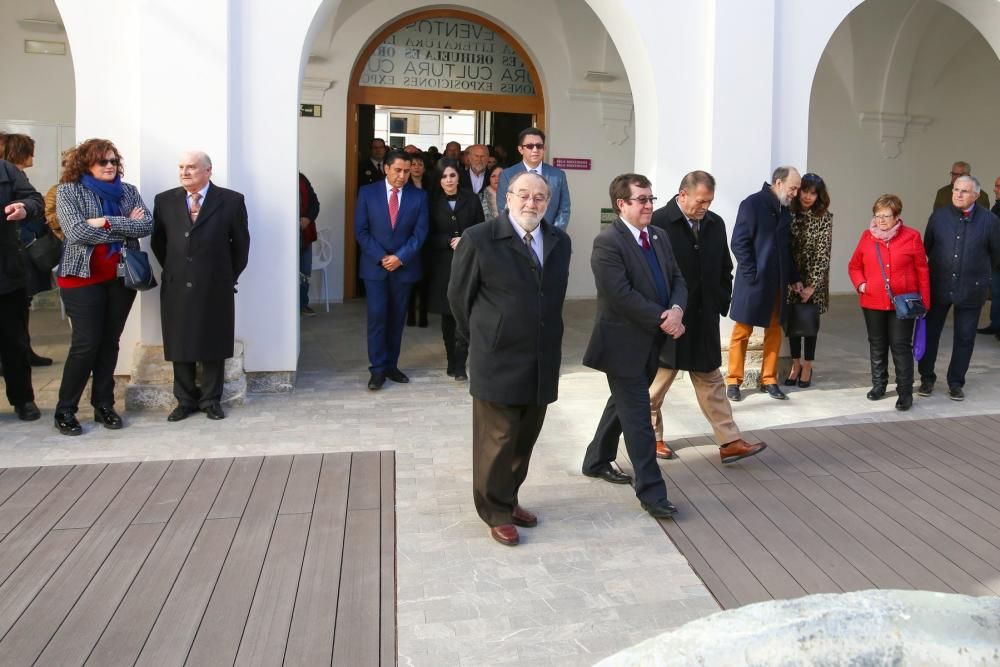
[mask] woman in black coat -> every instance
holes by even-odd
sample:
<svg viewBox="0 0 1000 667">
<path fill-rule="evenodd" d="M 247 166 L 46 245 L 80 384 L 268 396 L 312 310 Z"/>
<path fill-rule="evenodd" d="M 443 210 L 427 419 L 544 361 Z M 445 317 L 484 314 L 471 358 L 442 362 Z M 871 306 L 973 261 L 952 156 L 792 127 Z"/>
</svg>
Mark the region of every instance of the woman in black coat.
<svg viewBox="0 0 1000 667">
<path fill-rule="evenodd" d="M 442 330 L 447 356 L 447 374 L 459 381 L 466 381 L 467 342 L 456 338 L 456 323 L 448 305 L 447 292 L 454 250 L 460 241 L 461 234 L 468 228 L 484 221 L 484 214 L 479 198 L 471 191 L 459 189 L 459 175 L 457 161 L 443 158 L 439 164 L 440 174 L 440 189 L 432 195 L 430 210 L 430 230 L 425 246 L 424 265 L 428 283 L 428 310 L 442 316 Z"/>
</svg>

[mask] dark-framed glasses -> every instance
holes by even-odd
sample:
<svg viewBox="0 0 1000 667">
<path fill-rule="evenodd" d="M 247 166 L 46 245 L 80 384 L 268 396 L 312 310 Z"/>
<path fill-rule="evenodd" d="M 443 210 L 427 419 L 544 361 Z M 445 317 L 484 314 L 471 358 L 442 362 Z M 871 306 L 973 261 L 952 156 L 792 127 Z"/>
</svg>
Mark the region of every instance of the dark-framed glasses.
<svg viewBox="0 0 1000 667">
<path fill-rule="evenodd" d="M 540 150 L 544 149 L 544 143 L 525 143 L 520 146 L 528 150 Z"/>
<path fill-rule="evenodd" d="M 110 165 L 119 166 L 120 160 L 117 158 L 107 159 L 104 158 L 96 160 L 96 164 L 97 164 L 103 167 Z"/>
<path fill-rule="evenodd" d="M 625 201 L 633 201 L 637 202 L 642 206 L 649 205 L 653 205 L 657 201 L 657 197 L 653 196 L 641 196 L 639 197 L 629 198 Z"/>
</svg>

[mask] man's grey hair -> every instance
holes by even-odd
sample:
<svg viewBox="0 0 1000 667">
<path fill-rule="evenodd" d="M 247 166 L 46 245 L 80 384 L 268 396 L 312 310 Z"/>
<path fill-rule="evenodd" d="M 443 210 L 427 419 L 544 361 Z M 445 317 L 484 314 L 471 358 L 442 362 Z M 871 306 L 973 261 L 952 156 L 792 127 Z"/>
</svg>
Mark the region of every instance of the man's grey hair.
<svg viewBox="0 0 1000 667">
<path fill-rule="evenodd" d="M 960 181 L 968 181 L 972 184 L 974 193 L 977 197 L 981 192 L 981 185 L 977 178 L 972 176 L 970 174 L 966 174 L 955 179 L 955 185 Z"/>
<path fill-rule="evenodd" d="M 773 171 L 771 184 L 773 185 L 779 181 L 784 181 L 788 178 L 789 174 L 793 172 L 797 174 L 800 172 L 793 166 L 779 166 Z"/>
<path fill-rule="evenodd" d="M 194 156 L 200 161 L 202 165 L 210 169 L 212 168 L 212 163 L 211 159 L 208 154 L 203 151 L 193 150 L 185 151 L 184 155 L 189 155 Z"/>
<path fill-rule="evenodd" d="M 952 170 L 956 167 L 962 167 L 966 174 L 971 174 L 972 170 L 970 163 L 963 161 L 957 161 L 953 163 Z"/>
<path fill-rule="evenodd" d="M 688 173 L 683 177 L 678 190 L 680 192 L 686 191 L 691 193 L 700 185 L 705 186 L 709 191 L 714 192 L 716 187 L 716 182 L 714 178 L 710 173 L 701 170 L 697 170 Z"/>
<path fill-rule="evenodd" d="M 512 193 L 517 182 L 526 177 L 537 177 L 545 186 L 547 196 L 551 196 L 550 187 L 546 178 L 542 175 L 533 172 L 523 171 L 514 175 L 509 182 L 507 192 Z"/>
</svg>

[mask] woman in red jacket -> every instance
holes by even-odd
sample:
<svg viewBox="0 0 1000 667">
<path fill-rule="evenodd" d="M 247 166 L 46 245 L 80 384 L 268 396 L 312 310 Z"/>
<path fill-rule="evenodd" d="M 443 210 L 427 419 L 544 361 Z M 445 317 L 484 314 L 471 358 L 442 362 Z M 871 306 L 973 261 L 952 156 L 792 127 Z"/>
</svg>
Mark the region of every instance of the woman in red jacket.
<svg viewBox="0 0 1000 667">
<path fill-rule="evenodd" d="M 891 291 L 895 295 L 919 292 L 926 308 L 930 306 L 929 270 L 924 247 L 918 231 L 904 225 L 901 217 L 902 203 L 898 196 L 886 194 L 875 200 L 870 228 L 863 233 L 848 266 L 850 278 L 859 295 L 868 335 L 873 388 L 866 394 L 869 401 L 884 398 L 888 381 L 888 354 L 891 349 L 896 374 L 897 396 L 896 409 L 906 411 L 912 406 L 914 363 L 912 348 L 914 320 L 899 319 L 888 293 L 880 264 L 879 253 Z"/>
</svg>

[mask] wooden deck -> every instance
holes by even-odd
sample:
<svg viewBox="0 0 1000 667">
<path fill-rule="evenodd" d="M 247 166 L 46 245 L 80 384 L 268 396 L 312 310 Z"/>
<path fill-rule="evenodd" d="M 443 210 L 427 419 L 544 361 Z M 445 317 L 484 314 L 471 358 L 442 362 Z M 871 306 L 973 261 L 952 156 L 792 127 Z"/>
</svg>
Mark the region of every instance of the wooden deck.
<svg viewBox="0 0 1000 667">
<path fill-rule="evenodd" d="M 915 589 L 979 595 L 1000 595 L 1000 415 L 817 428 L 777 429 L 752 433 L 770 447 L 758 457 L 722 467 L 715 446 L 705 437 L 678 442 L 680 460 L 661 462 L 671 499 L 680 510 L 676 520 L 660 523 L 724 609 L 759 601 L 872 588 Z"/>
<path fill-rule="evenodd" d="M 0 662 L 7 667 L 32 664 L 65 667 L 73 665 L 395 665 L 396 656 L 395 579 L 394 453 L 371 452 L 5 469 L 0 476 Z"/>
</svg>

